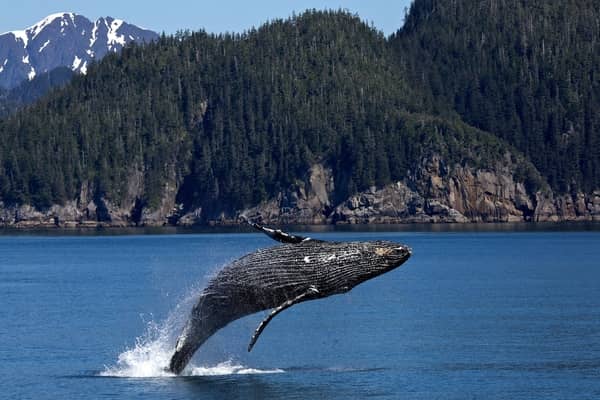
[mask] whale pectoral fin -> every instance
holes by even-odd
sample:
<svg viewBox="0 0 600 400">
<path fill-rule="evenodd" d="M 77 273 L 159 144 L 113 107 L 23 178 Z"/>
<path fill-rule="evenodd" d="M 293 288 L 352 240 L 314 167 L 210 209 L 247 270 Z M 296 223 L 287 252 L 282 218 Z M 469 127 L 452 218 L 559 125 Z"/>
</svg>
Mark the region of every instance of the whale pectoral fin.
<svg viewBox="0 0 600 400">
<path fill-rule="evenodd" d="M 264 233 L 268 236 L 277 241 L 284 243 L 295 244 L 307 241 L 312 240 L 311 238 L 296 235 L 292 235 L 283 231 L 269 228 L 263 226 L 251 221 L 242 214 L 241 218 L 256 229 Z"/>
<path fill-rule="evenodd" d="M 278 314 L 288 308 L 299 302 L 312 295 L 318 294 L 319 292 L 317 288 L 313 286 L 310 286 L 307 291 L 299 295 L 293 299 L 287 301 L 282 304 L 274 309 L 272 311 L 259 325 L 255 331 L 248 346 L 248 352 L 250 352 L 255 344 L 258 338 L 265 328 L 270 321 Z"/>
</svg>

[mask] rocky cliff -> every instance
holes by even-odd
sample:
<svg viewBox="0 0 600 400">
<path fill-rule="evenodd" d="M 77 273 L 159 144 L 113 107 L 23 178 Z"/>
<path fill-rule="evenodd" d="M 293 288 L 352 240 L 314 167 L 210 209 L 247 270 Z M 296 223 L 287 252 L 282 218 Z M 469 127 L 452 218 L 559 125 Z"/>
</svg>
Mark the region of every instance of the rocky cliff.
<svg viewBox="0 0 600 400">
<path fill-rule="evenodd" d="M 0 227 L 33 228 L 85 228 L 108 227 L 159 226 L 168 225 L 177 212 L 175 204 L 175 198 L 178 188 L 174 165 L 168 167 L 170 177 L 165 185 L 161 188 L 162 194 L 160 203 L 152 208 L 142 200 L 144 191 L 144 175 L 141 169 L 134 169 L 129 174 L 129 178 L 126 184 L 127 192 L 122 201 L 116 202 L 96 192 L 91 184 L 83 182 L 77 199 L 61 205 L 54 205 L 46 210 L 38 210 L 30 205 L 6 205 L 0 201 Z"/>
<path fill-rule="evenodd" d="M 321 166 L 313 167 L 308 179 L 299 188 L 290 188 L 275 199 L 243 212 L 252 217 L 260 217 L 264 222 L 272 224 L 299 223 L 362 224 L 367 223 L 387 224 L 392 223 L 436 223 L 581 221 L 600 221 L 600 190 L 590 194 L 576 193 L 569 195 L 555 196 L 548 187 L 532 192 L 527 190 L 524 183 L 516 181 L 510 155 L 492 169 L 483 169 L 457 165 L 449 167 L 439 155 L 435 154 L 422 159 L 408 178 L 380 188 L 373 187 L 352 196 L 343 202 L 332 207 L 328 199 L 332 197 L 333 188 L 330 171 Z"/>
<path fill-rule="evenodd" d="M 109 199 L 96 195 L 87 183 L 83 184 L 78 199 L 62 205 L 54 205 L 46 211 L 37 210 L 29 205 L 9 206 L 0 203 L 0 226 L 25 228 L 48 227 L 88 227 L 109 226 L 113 227 L 215 224 L 237 224 L 241 214 L 268 224 L 351 224 L 507 222 L 584 221 L 600 221 L 600 189 L 589 194 L 579 193 L 556 195 L 546 187 L 533 192 L 527 190 L 525 184 L 516 180 L 510 155 L 493 168 L 487 169 L 456 165 L 450 166 L 436 153 L 420 160 L 406 179 L 380 188 L 374 187 L 353 195 L 338 204 L 334 204 L 335 188 L 332 171 L 322 164 L 314 164 L 304 177 L 270 200 L 233 214 L 223 212 L 216 218 L 208 218 L 202 214 L 202 209 L 185 210 L 175 202 L 178 187 L 174 173 L 172 178 L 162 191 L 162 200 L 158 206 L 150 207 L 139 200 L 144 186 L 143 174 L 139 171 L 132 171 L 128 184 L 128 192 L 122 204 L 115 204 Z"/>
</svg>

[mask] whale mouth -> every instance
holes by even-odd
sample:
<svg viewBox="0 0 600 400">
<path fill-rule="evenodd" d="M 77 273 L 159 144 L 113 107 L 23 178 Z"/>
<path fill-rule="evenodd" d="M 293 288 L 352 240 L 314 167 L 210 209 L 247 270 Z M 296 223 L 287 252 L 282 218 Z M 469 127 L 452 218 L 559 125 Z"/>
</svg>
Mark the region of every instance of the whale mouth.
<svg viewBox="0 0 600 400">
<path fill-rule="evenodd" d="M 388 261 L 388 270 L 394 269 L 400 266 L 406 262 L 412 255 L 412 250 L 409 246 L 399 245 L 392 248 L 390 248 L 389 252 L 386 257 Z"/>
<path fill-rule="evenodd" d="M 404 254 L 408 256 L 409 258 L 412 254 L 412 248 L 411 248 L 407 246 L 400 246 L 393 249 L 394 252 L 400 254 Z"/>
<path fill-rule="evenodd" d="M 390 250 L 388 256 L 389 257 L 393 259 L 398 259 L 403 262 L 410 258 L 412 254 L 412 248 L 405 246 L 401 246 L 395 247 L 391 249 Z"/>
<path fill-rule="evenodd" d="M 412 256 L 413 252 L 412 248 L 408 247 L 405 247 L 406 254 L 407 258 L 411 257 Z"/>
</svg>

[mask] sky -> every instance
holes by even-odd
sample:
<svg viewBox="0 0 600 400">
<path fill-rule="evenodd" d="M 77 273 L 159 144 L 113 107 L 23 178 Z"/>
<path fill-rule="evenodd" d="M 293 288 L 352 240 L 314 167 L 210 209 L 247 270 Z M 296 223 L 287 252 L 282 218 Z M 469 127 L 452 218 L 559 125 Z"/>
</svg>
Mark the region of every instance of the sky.
<svg viewBox="0 0 600 400">
<path fill-rule="evenodd" d="M 12 7 L 3 7 L 0 16 L 0 33 L 15 30 L 21 30 L 33 25 L 47 15 L 59 12 L 74 12 L 93 20 L 103 16 L 111 16 L 154 31 L 171 34 L 184 29 L 197 30 L 202 28 L 209 32 L 241 32 L 275 18 L 286 18 L 294 12 L 299 13 L 307 9 L 345 9 L 357 14 L 363 19 L 388 35 L 394 32 L 401 27 L 405 13 L 405 8 L 410 6 L 411 0 L 259 0 L 252 1 L 244 0 L 162 0 L 158 1 L 96 0 L 92 1 L 72 0 L 17 0 Z"/>
</svg>

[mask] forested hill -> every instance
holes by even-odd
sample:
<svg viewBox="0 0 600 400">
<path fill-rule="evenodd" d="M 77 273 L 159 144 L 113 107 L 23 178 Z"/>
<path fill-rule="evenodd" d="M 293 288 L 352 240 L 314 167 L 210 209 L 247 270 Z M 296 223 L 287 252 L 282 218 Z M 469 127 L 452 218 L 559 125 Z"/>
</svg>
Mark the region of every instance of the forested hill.
<svg viewBox="0 0 600 400">
<path fill-rule="evenodd" d="M 581 190 L 590 191 L 600 187 L 600 7 L 598 1 L 582 0 L 551 1 L 495 0 L 469 1 L 415 0 L 403 26 L 391 40 L 402 65 L 429 108 L 440 112 L 455 110 L 470 124 L 497 135 L 522 150 L 548 180 L 552 187 L 561 192 Z"/>
<path fill-rule="evenodd" d="M 234 210 L 255 204 L 291 184 L 315 162 L 325 162 L 334 168 L 340 198 L 371 185 L 382 185 L 405 176 L 410 163 L 428 143 L 410 139 L 411 132 L 403 131 L 401 111 L 418 105 L 410 105 L 418 96 L 410 91 L 392 60 L 385 38 L 353 16 L 343 13 L 310 12 L 291 20 L 273 22 L 247 34 L 214 36 L 201 32 L 163 38 L 155 44 L 129 47 L 119 56 L 110 56 L 67 87 L 54 93 L 34 107 L 2 122 L 2 198 L 9 202 L 30 202 L 41 207 L 74 198 L 79 194 L 82 181 L 93 182 L 93 190 L 119 203 L 129 191 L 128 177 L 138 170 L 144 173 L 143 202 L 158 204 L 164 183 L 170 180 L 183 183 L 177 196 L 185 205 Z M 452 156 L 460 161 L 462 151 Z"/>
<path fill-rule="evenodd" d="M 26 80 L 17 86 L 9 90 L 0 88 L 0 118 L 5 117 L 11 113 L 34 102 L 53 88 L 62 86 L 68 83 L 75 74 L 69 67 L 58 67 L 48 72 L 40 73 L 31 80 Z"/>
<path fill-rule="evenodd" d="M 349 13 L 310 11 L 284 21 L 280 19 L 240 35 L 214 35 L 203 32 L 178 34 L 144 46 L 133 45 L 89 67 L 87 76 L 78 77 L 29 108 L 0 121 L 0 200 L 6 206 L 30 204 L 43 211 L 57 204 L 77 203 L 69 218 L 115 219 L 113 209 L 121 208 L 128 223 L 143 223 L 151 215 L 161 215 L 157 220 L 176 222 L 184 214 L 192 211 L 198 223 L 225 217 L 277 198 L 279 210 L 316 208 L 321 218 L 348 218 L 341 206 L 357 192 L 392 186 L 401 191 L 403 204 L 381 214 L 398 220 L 409 214 L 427 221 L 432 215 L 459 220 L 502 220 L 511 217 L 529 219 L 540 210 L 550 214 L 538 190 L 548 193 L 544 179 L 512 145 L 462 122 L 450 107 L 435 107 L 436 100 L 423 84 L 413 84 L 417 62 L 409 62 L 401 55 L 400 35 L 391 41 Z M 583 198 L 583 209 L 596 200 Z"/>
</svg>

